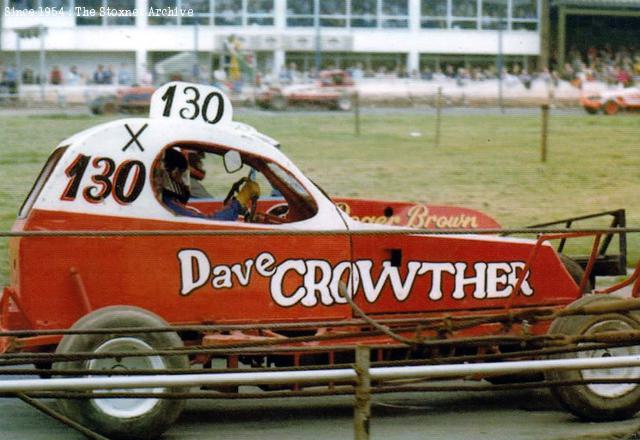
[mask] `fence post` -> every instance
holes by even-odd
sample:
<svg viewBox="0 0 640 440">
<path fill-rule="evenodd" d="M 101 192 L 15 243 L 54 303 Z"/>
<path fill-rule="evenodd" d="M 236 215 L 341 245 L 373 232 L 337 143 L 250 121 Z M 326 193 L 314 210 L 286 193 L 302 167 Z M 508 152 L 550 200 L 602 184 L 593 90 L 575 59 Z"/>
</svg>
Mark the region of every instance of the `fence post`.
<svg viewBox="0 0 640 440">
<path fill-rule="evenodd" d="M 355 133 L 358 137 L 360 134 L 360 106 L 359 93 L 357 90 L 354 95 L 354 105 L 355 127 Z"/>
<path fill-rule="evenodd" d="M 435 146 L 436 148 L 440 146 L 441 126 L 441 120 L 442 98 L 442 87 L 440 86 L 437 91 L 436 102 L 436 116 L 435 139 Z"/>
<path fill-rule="evenodd" d="M 370 364 L 370 348 L 362 346 L 357 346 L 356 351 L 355 368 L 358 378 L 355 389 L 354 431 L 354 440 L 368 440 L 369 436 L 371 405 L 370 399 L 371 383 L 369 372 Z"/>
<path fill-rule="evenodd" d="M 549 110 L 550 106 L 548 104 L 544 104 L 541 106 L 542 114 L 541 141 L 541 162 L 545 163 L 547 156 L 547 150 L 548 128 Z"/>
</svg>

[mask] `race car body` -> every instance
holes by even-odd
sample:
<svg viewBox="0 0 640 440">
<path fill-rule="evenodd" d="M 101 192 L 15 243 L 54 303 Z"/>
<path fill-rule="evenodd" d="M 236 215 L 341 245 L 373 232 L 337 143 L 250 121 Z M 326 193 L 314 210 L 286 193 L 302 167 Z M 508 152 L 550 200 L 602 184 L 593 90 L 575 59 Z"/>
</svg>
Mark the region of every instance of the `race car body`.
<svg viewBox="0 0 640 440">
<path fill-rule="evenodd" d="M 133 86 L 118 89 L 115 95 L 108 95 L 100 96 L 92 100 L 89 105 L 90 109 L 93 114 L 108 114 L 117 112 L 128 113 L 148 113 L 151 97 L 156 88 L 145 86 Z"/>
<path fill-rule="evenodd" d="M 354 91 L 354 83 L 345 71 L 337 70 L 320 71 L 318 80 L 309 84 L 297 84 L 280 87 L 271 87 L 256 95 L 256 101 L 258 105 L 276 110 L 283 110 L 289 106 L 318 105 L 340 110 L 347 111 L 351 109 Z"/>
<path fill-rule="evenodd" d="M 597 92 L 586 92 L 581 96 L 580 103 L 587 112 L 594 115 L 600 111 L 607 115 L 614 115 L 620 111 L 629 110 L 636 110 L 640 109 L 640 90 L 636 87 L 623 88 L 625 89 L 608 90 Z"/>
<path fill-rule="evenodd" d="M 66 237 L 15 238 L 11 242 L 11 288 L 21 305 L 21 313 L 9 313 L 9 328 L 25 328 L 28 322 L 37 328 L 63 328 L 71 325 L 90 309 L 125 303 L 148 309 L 174 323 L 272 321 L 311 319 L 347 319 L 353 313 L 337 290 L 339 281 L 352 271 L 354 300 L 367 310 L 384 314 L 502 308 L 511 296 L 517 305 L 566 304 L 578 296 L 578 288 L 550 246 L 543 246 L 518 294 L 512 291 L 534 246 L 534 241 L 494 237 L 349 235 L 364 230 L 383 231 L 390 226 L 355 221 L 329 199 L 284 154 L 253 134 L 235 128 L 230 120 L 209 124 L 161 116 L 115 121 L 89 129 L 59 144 L 21 210 L 13 231 L 102 231 L 241 230 L 245 235 L 178 236 Z M 187 204 L 194 214 L 174 212 L 162 197 L 167 185 L 166 151 L 179 149 L 182 154 L 198 153 L 206 171 L 205 189 L 209 196 L 190 199 Z M 240 177 L 251 178 L 263 188 L 251 218 L 236 215 L 232 221 L 216 219 L 231 185 Z M 273 204 L 266 195 L 275 190 L 282 195 L 278 203 L 286 205 L 286 212 L 274 215 L 267 211 Z M 227 157 L 235 152 L 242 170 L 229 174 Z M 46 270 L 25 270 L 38 267 L 43 255 L 53 252 L 56 258 L 46 259 Z M 292 231 L 291 235 L 259 236 L 263 231 Z M 56 301 L 41 301 L 46 290 Z M 296 235 L 294 231 L 318 231 L 318 236 L 312 233 Z M 78 301 L 82 292 L 88 301 Z"/>
<path fill-rule="evenodd" d="M 465 210 L 457 222 L 440 207 L 386 202 L 362 203 L 350 198 L 335 203 L 279 150 L 268 137 L 232 120 L 231 102 L 216 88 L 177 82 L 163 85 L 152 97 L 150 117 L 124 119 L 101 124 L 66 139 L 55 148 L 19 212 L 9 244 L 10 281 L 0 300 L 0 331 L 39 331 L 43 333 L 0 337 L 0 352 L 37 350 L 65 356 L 77 353 L 101 355 L 100 359 L 69 360 L 56 364 L 57 370 L 187 369 L 192 362 L 208 367 L 214 357 L 226 359 L 228 366 L 238 365 L 238 352 L 222 350 L 194 355 L 145 355 L 151 350 L 181 349 L 185 346 L 221 347 L 256 340 L 282 344 L 274 351 L 252 351 L 240 358 L 250 365 L 300 366 L 303 358 L 314 363 L 353 362 L 339 347 L 375 343 L 382 358 L 394 359 L 423 358 L 438 354 L 429 350 L 409 350 L 386 332 L 371 332 L 370 321 L 357 321 L 363 316 L 384 321 L 399 334 L 429 337 L 544 335 L 549 328 L 549 320 L 514 323 L 488 322 L 444 333 L 414 326 L 423 319 L 479 318 L 506 311 L 515 313 L 539 308 L 560 309 L 580 298 L 586 285 L 579 268 L 571 267 L 547 242 L 494 236 L 442 234 L 400 226 L 462 228 L 496 225 L 494 221 Z M 182 407 L 173 399 L 143 398 L 117 403 L 117 399 L 64 400 L 60 405 L 67 416 L 113 438 L 155 438 L 175 420 Z M 195 329 L 174 331 L 166 326 L 236 326 L 231 330 Z M 107 356 L 133 350 L 138 357 Z M 147 333 L 137 328 L 162 329 L 161 333 Z M 296 337 L 323 337 L 302 342 Z M 116 332 L 132 327 L 133 335 Z M 63 337 L 54 332 L 71 328 Z M 597 404 L 589 414 L 601 414 Z M 623 401 L 626 411 L 635 407 Z"/>
</svg>

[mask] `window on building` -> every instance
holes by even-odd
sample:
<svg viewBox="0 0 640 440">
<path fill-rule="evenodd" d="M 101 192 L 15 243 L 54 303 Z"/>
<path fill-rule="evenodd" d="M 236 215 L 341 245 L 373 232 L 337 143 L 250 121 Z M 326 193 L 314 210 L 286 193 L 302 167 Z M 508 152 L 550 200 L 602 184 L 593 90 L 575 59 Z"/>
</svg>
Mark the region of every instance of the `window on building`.
<svg viewBox="0 0 640 440">
<path fill-rule="evenodd" d="M 18 10 L 29 9 L 34 9 L 38 7 L 39 6 L 38 1 L 39 0 L 9 0 L 6 4 L 10 7 L 12 7 Z"/>
<path fill-rule="evenodd" d="M 326 27 L 345 27 L 347 22 L 347 5 L 345 0 L 324 0 L 319 2 L 320 10 L 320 25 Z"/>
<path fill-rule="evenodd" d="M 447 0 L 421 0 L 421 27 L 424 28 L 441 28 L 439 29 L 447 28 Z"/>
<path fill-rule="evenodd" d="M 250 25 L 255 25 L 272 26 L 274 23 L 274 0 L 247 0 L 247 23 Z"/>
<path fill-rule="evenodd" d="M 135 25 L 135 16 L 133 12 L 136 9 L 135 0 L 109 0 L 104 2 L 104 6 L 118 11 L 118 13 L 111 14 L 103 17 L 106 25 Z"/>
<path fill-rule="evenodd" d="M 73 14 L 76 20 L 76 24 L 80 26 L 110 25 L 123 26 L 134 26 L 136 20 L 134 12 L 136 7 L 135 0 L 75 0 L 74 4 L 74 8 L 82 8 L 78 11 L 73 9 Z M 71 11 L 70 2 L 67 0 L 62 4 L 62 0 L 40 0 L 41 7 L 58 7 L 62 6 L 69 11 Z M 88 11 L 95 11 L 95 16 L 90 16 Z"/>
<path fill-rule="evenodd" d="M 408 0 L 382 0 L 381 10 L 382 14 L 381 21 L 381 26 L 385 28 L 404 28 L 408 27 Z"/>
<path fill-rule="evenodd" d="M 83 12 L 92 10 L 97 11 L 102 7 L 102 0 L 76 0 L 75 7 L 81 8 L 81 14 L 76 16 L 76 23 L 78 26 L 93 25 L 102 25 L 102 17 L 98 16 L 97 15 L 93 17 L 84 15 Z"/>
<path fill-rule="evenodd" d="M 215 25 L 226 26 L 242 26 L 242 8 L 243 10 L 242 0 L 215 0 L 214 5 L 214 12 L 215 16 L 214 21 Z"/>
<path fill-rule="evenodd" d="M 483 29 L 507 29 L 508 0 L 482 0 L 482 16 L 481 21 Z"/>
<path fill-rule="evenodd" d="M 69 1 L 61 0 L 41 0 L 41 4 L 42 8 L 47 8 L 47 7 L 59 9 L 63 7 L 65 11 L 70 11 L 70 3 Z"/>
<path fill-rule="evenodd" d="M 351 18 L 350 23 L 351 27 L 361 28 L 362 27 L 366 28 L 377 27 L 377 17 L 378 13 L 377 8 L 377 0 L 351 0 Z"/>
<path fill-rule="evenodd" d="M 477 29 L 478 25 L 478 7 L 477 0 L 452 0 L 452 22 L 451 27 L 454 29 Z"/>
<path fill-rule="evenodd" d="M 538 22 L 538 7 L 537 0 L 512 0 L 512 29 L 517 30 L 537 30 Z"/>
<path fill-rule="evenodd" d="M 297 27 L 300 26 L 314 26 L 314 0 L 287 0 L 287 26 Z"/>
<path fill-rule="evenodd" d="M 185 16 L 181 17 L 181 24 L 186 25 L 193 25 L 197 23 L 199 25 L 209 25 L 211 13 L 210 4 L 209 0 L 180 0 L 181 4 L 180 8 L 185 10 L 192 9 L 193 11 L 193 17 Z"/>
<path fill-rule="evenodd" d="M 514 20 L 519 19 L 537 19 L 537 0 L 512 0 L 512 16 Z"/>
<path fill-rule="evenodd" d="M 178 23 L 177 17 L 170 17 L 154 14 L 149 14 L 148 19 L 148 23 L 151 25 L 177 25 Z M 158 9 L 169 8 L 177 8 L 177 0 L 149 0 L 149 7 L 154 10 Z"/>
</svg>

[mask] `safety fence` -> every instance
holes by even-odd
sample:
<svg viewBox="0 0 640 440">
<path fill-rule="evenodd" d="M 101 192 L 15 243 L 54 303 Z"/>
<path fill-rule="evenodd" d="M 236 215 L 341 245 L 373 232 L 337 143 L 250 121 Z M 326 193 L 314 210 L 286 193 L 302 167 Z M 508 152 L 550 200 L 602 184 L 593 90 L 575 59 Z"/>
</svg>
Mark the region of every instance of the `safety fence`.
<svg viewBox="0 0 640 440">
<path fill-rule="evenodd" d="M 607 297 L 608 301 L 587 301 L 569 307 L 543 306 L 520 308 L 508 302 L 506 308 L 481 312 L 448 313 L 408 318 L 373 318 L 358 307 L 341 283 L 340 293 L 352 309 L 354 318 L 345 320 L 226 325 L 184 325 L 90 328 L 2 330 L 0 336 L 6 350 L 0 357 L 0 397 L 17 397 L 74 428 L 91 438 L 107 438 L 35 399 L 49 398 L 79 400 L 94 399 L 220 399 L 303 397 L 345 394 L 355 395 L 354 438 L 368 439 L 371 399 L 374 393 L 508 390 L 538 388 L 558 389 L 591 384 L 640 384 L 640 374 L 633 373 L 640 364 L 640 299 Z M 525 228 L 521 229 L 446 230 L 334 231 L 29 231 L 0 233 L 6 237 L 74 237 L 252 235 L 327 235 L 342 234 L 429 235 L 478 233 L 507 235 L 520 234 L 539 234 L 531 259 L 546 241 L 588 236 L 594 237 L 594 244 L 582 281 L 587 279 L 603 238 L 622 233 L 640 232 L 640 228 L 575 229 Z M 43 337 L 53 349 L 62 337 L 73 335 L 108 335 L 114 338 L 131 338 L 141 334 L 168 333 L 200 341 L 207 335 L 232 335 L 245 332 L 257 337 L 218 345 L 198 343 L 175 347 L 153 347 L 100 351 L 68 351 L 26 350 L 28 342 Z M 617 317 L 628 326 L 590 333 L 552 332 L 537 334 L 530 330 L 535 325 L 592 316 Z M 501 376 L 607 368 L 606 373 L 575 376 L 549 375 L 535 382 L 472 386 L 457 383 L 444 385 L 428 383 L 434 379 L 485 378 L 490 381 Z M 202 369 L 157 367 L 102 370 L 91 366 L 96 360 L 150 358 L 168 358 L 183 357 L 206 366 Z M 607 293 L 631 284 L 633 297 L 638 294 L 640 273 L 637 269 L 629 279 L 598 293 Z M 293 360 L 288 366 L 269 366 L 268 358 L 289 356 Z M 495 326 L 494 331 L 477 336 L 468 332 L 484 326 Z M 211 359 L 226 359 L 228 368 L 213 368 Z M 238 386 L 261 385 L 262 391 L 239 391 Z M 526 265 L 513 290 L 518 291 L 528 269 Z M 41 379 L 16 379 L 12 376 L 39 375 Z M 20 299 L 4 290 L 19 305 Z M 22 365 L 35 365 L 35 369 L 25 369 Z M 334 329 L 326 334 L 318 329 Z"/>
</svg>

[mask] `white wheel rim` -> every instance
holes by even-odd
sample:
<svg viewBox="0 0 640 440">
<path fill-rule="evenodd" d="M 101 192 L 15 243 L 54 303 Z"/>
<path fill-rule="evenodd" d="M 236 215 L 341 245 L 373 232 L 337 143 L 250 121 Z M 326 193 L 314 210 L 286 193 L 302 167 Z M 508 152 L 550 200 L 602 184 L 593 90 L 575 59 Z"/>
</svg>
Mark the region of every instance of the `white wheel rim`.
<svg viewBox="0 0 640 440">
<path fill-rule="evenodd" d="M 91 401 L 102 412 L 110 416 L 120 418 L 131 418 L 138 417 L 150 411 L 160 402 L 158 398 L 98 398 Z M 105 371 L 112 370 L 159 369 L 167 368 L 162 358 L 158 356 L 148 356 L 146 357 L 112 358 L 92 359 L 88 365 L 89 369 Z M 123 337 L 108 340 L 93 351 L 97 353 L 122 352 L 134 352 L 153 351 L 152 347 L 142 340 L 130 337 Z M 111 390 L 111 392 L 145 392 L 162 393 L 164 388 L 139 388 L 126 390 Z"/>
<path fill-rule="evenodd" d="M 581 370 L 581 375 L 584 380 L 612 379 L 636 379 L 640 378 L 640 367 L 626 367 L 622 368 Z M 637 388 L 638 384 L 632 383 L 616 383 L 614 384 L 591 384 L 585 385 L 589 390 L 600 397 L 611 398 L 616 398 L 628 394 Z M 640 346 L 627 346 L 623 347 L 617 347 L 578 352 L 578 357 L 583 358 L 599 358 L 619 356 L 631 356 L 640 354 Z M 583 334 L 588 335 L 609 331 L 624 331 L 635 330 L 635 328 L 625 321 L 619 320 L 609 320 L 595 323 Z"/>
</svg>

